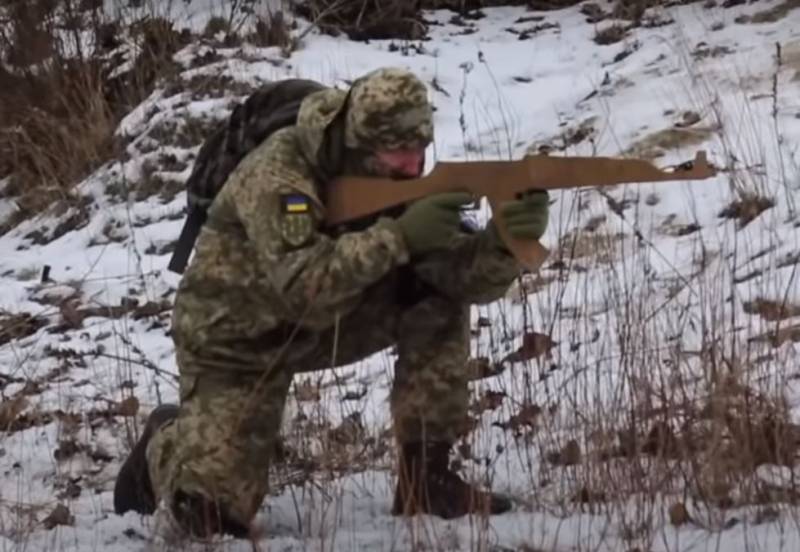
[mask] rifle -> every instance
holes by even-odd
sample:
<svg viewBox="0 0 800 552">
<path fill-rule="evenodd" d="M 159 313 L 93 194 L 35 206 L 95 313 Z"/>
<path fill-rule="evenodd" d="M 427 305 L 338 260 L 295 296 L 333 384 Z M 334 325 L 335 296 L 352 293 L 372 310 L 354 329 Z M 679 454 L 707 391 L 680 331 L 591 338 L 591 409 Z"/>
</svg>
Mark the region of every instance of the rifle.
<svg viewBox="0 0 800 552">
<path fill-rule="evenodd" d="M 418 178 L 399 181 L 392 179 L 348 176 L 336 179 L 326 186 L 326 223 L 333 225 L 349 221 L 433 194 L 457 191 L 468 191 L 478 198 L 487 197 L 501 237 L 509 249 L 525 268 L 532 271 L 541 265 L 549 253 L 537 240 L 516 240 L 507 233 L 499 207 L 502 202 L 520 197 L 527 191 L 606 186 L 628 183 L 705 179 L 716 175 L 716 169 L 708 163 L 705 152 L 698 151 L 694 160 L 682 163 L 669 170 L 659 169 L 647 160 L 604 157 L 563 157 L 535 154 L 513 161 L 496 160 L 457 162 L 438 162 L 429 174 Z"/>
</svg>

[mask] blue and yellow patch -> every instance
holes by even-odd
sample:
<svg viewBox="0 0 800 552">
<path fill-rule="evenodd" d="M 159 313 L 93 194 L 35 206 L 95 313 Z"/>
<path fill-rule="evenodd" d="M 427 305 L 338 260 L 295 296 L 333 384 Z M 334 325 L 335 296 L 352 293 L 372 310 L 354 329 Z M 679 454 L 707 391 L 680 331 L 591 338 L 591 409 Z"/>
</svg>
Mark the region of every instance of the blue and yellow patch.
<svg viewBox="0 0 800 552">
<path fill-rule="evenodd" d="M 309 210 L 309 200 L 307 196 L 300 194 L 287 194 L 282 196 L 282 202 L 283 212 L 289 214 L 307 213 Z"/>
<path fill-rule="evenodd" d="M 315 232 L 315 227 L 309 197 L 303 194 L 297 193 L 286 193 L 281 196 L 281 209 L 282 213 L 281 232 L 284 243 L 291 249 L 300 247 L 309 242 Z"/>
</svg>

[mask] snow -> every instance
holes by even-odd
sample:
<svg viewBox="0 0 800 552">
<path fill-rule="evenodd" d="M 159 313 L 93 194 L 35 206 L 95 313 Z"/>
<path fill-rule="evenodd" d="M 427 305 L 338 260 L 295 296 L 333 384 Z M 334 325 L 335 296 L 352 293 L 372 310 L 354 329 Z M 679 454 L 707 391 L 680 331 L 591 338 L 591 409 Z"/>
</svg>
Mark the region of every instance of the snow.
<svg viewBox="0 0 800 552">
<path fill-rule="evenodd" d="M 713 163 L 730 169 L 707 181 L 628 185 L 604 191 L 568 190 L 553 193 L 551 224 L 542 242 L 555 253 L 561 239 L 601 214 L 600 233 L 623 236 L 610 263 L 599 245 L 561 270 L 542 270 L 553 282 L 543 291 L 474 308 L 473 323 L 483 316 L 492 323 L 475 336 L 472 355 L 497 362 L 518 347 L 525 331 L 549 332 L 556 343 L 550 357 L 505 365 L 502 374 L 473 383 L 476 398 L 489 389 L 507 393 L 500 408 L 484 413 L 469 442 L 475 455 L 491 462 L 463 461 L 468 474 L 516 497 L 515 512 L 489 519 L 394 518 L 389 514 L 394 484 L 391 453 L 356 474 L 318 470 L 306 484 L 278 486 L 259 514 L 260 545 L 277 550 L 406 550 L 416 547 L 453 550 L 570 550 L 731 551 L 800 549 L 797 509 L 777 500 L 772 521 L 761 522 L 757 506 L 709 510 L 666 485 L 652 492 L 616 462 L 553 467 L 545 456 L 572 438 L 589 448 L 626 424 L 632 400 L 656 411 L 669 397 L 701 401 L 710 387 L 707 362 L 696 355 L 716 339 L 733 363 L 741 355 L 743 383 L 784 395 L 796 420 L 798 403 L 796 345 L 790 340 L 776 348 L 747 339 L 775 329 L 777 323 L 746 312 L 744 304 L 760 298 L 800 304 L 794 255 L 800 251 L 797 211 L 800 128 L 800 39 L 791 24 L 793 13 L 773 23 L 737 23 L 740 19 L 779 4 L 773 1 L 710 9 L 698 4 L 650 10 L 665 25 L 633 29 L 621 42 L 599 47 L 592 38 L 614 20 L 590 25 L 578 7 L 541 13 L 508 7 L 487 9 L 471 35 L 450 23 L 451 11 L 426 13 L 432 24 L 429 41 L 356 43 L 311 31 L 287 59 L 275 48 L 214 48 L 219 62 L 190 68 L 191 60 L 209 51 L 209 45 L 190 45 L 175 55 L 185 80 L 202 74 L 251 85 L 296 75 L 343 87 L 362 73 L 384 65 L 408 66 L 429 83 L 437 124 L 427 168 L 442 160 L 520 158 L 535 143 L 559 147 L 563 133 L 587 123 L 590 137 L 555 154 L 624 156 L 641 137 L 673 127 L 689 109 L 701 119 L 686 132 L 705 131 L 697 142 L 667 150 L 654 163 L 664 166 L 685 161 L 704 148 Z M 176 401 L 177 388 L 168 312 L 157 318 L 87 316 L 80 328 L 49 332 L 62 321 L 58 303 L 73 296 L 81 307 L 117 306 L 134 297 L 139 304 L 173 298 L 180 277 L 166 270 L 169 254 L 160 250 L 180 233 L 185 194 L 137 199 L 132 190 L 150 164 L 169 154 L 188 165 L 182 170 L 158 172 L 167 179 L 186 179 L 198 149 L 160 143 L 151 135 L 160 125 L 187 117 L 222 120 L 241 95 L 196 98 L 160 87 L 122 120 L 116 134 L 127 140 L 127 160 L 107 163 L 77 188 L 92 201 L 88 223 L 46 243 L 34 243 L 29 232 L 59 225 L 51 214 L 24 223 L 0 238 L 0 313 L 29 313 L 48 322 L 32 334 L 0 345 L 2 397 L 13 397 L 32 379 L 42 389 L 27 396 L 26 412 L 83 413 L 77 430 L 63 417 L 0 437 L 0 550 L 142 550 L 161 545 L 157 518 L 113 514 L 113 479 L 127 449 L 126 438 L 156 404 Z M 323 373 L 298 375 L 296 382 L 320 383 L 322 401 L 289 400 L 284 433 L 302 432 L 308 420 L 329 420 L 333 427 L 355 411 L 362 414 L 369 437 L 390 426 L 388 403 L 394 353 L 386 350 L 355 364 Z M 737 188 L 772 198 L 775 204 L 743 228 L 718 214 L 736 197 Z M 219 1 L 165 3 L 171 17 L 198 32 L 221 9 Z M 544 408 L 537 430 L 517 437 L 496 426 L 531 402 Z M 140 402 L 138 417 L 91 418 L 87 413 L 132 396 Z M 793 468 L 768 464 L 751 477 L 779 488 L 792 488 Z M 68 504 L 75 523 L 47 530 L 42 521 L 58 502 Z M 677 528 L 670 524 L 666 508 L 684 500 L 695 521 Z M 612 496 L 595 504 L 574 504 L 571 497 L 595 487 Z M 74 439 L 82 450 L 62 461 L 53 456 L 62 440 Z M 219 550 L 251 550 L 250 542 L 219 539 Z M 523 30 L 545 22 L 555 24 L 521 40 L 507 29 Z M 631 202 L 621 215 L 610 210 L 606 196 Z M 78 497 L 58 498 L 71 481 L 81 487 Z M 698 231 L 676 236 L 672 229 L 696 223 Z M 366 388 L 367 394 L 353 401 L 341 398 Z M 1 199 L 0 220 L 9 209 L 11 199 Z M 543 21 L 515 23 L 532 15 L 542 15 Z M 44 265 L 50 266 L 50 281 L 40 281 Z M 791 316 L 779 326 L 797 325 L 799 316 Z M 780 67 L 776 58 L 776 43 L 783 45 Z M 126 8 L 125 17 L 137 18 L 136 9 Z M 100 447 L 112 460 L 96 459 Z"/>
</svg>

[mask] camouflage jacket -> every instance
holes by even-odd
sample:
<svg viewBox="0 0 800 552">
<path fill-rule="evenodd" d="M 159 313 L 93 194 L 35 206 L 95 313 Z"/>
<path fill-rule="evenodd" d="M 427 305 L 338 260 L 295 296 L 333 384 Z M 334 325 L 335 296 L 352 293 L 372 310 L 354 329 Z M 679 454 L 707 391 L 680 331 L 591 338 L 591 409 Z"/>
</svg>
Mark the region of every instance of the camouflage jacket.
<svg viewBox="0 0 800 552">
<path fill-rule="evenodd" d="M 486 303 L 501 297 L 520 270 L 514 258 L 504 249 L 495 247 L 486 230 L 464 235 L 451 249 L 411 262 L 400 228 L 392 217 L 382 216 L 362 230 L 324 228 L 324 183 L 339 173 L 343 132 L 336 130 L 336 120 L 346 93 L 335 88 L 313 93 L 304 101 L 296 125 L 278 131 L 243 158 L 216 197 L 197 242 L 195 253 L 178 288 L 173 321 L 173 333 L 177 345 L 202 357 L 238 347 L 269 347 L 273 340 L 264 338 L 280 329 L 299 325 L 308 334 L 331 328 L 337 316 L 344 317 L 358 305 L 364 290 L 386 277 L 418 278 L 427 287 L 463 303 Z"/>
</svg>

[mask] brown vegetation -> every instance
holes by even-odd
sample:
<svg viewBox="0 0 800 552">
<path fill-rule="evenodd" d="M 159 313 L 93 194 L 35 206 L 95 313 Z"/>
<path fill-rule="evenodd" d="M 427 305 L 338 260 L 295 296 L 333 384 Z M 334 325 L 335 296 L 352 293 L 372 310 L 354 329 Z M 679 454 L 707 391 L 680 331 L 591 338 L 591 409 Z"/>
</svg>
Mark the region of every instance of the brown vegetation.
<svg viewBox="0 0 800 552">
<path fill-rule="evenodd" d="M 70 200 L 72 186 L 117 153 L 119 146 L 114 139 L 114 132 L 121 118 L 150 92 L 157 79 L 173 70 L 171 56 L 188 37 L 174 30 L 171 22 L 154 18 L 139 22 L 126 30 L 140 47 L 140 53 L 127 70 L 111 76 L 122 60 L 107 61 L 102 58 L 120 46 L 119 37 L 122 32 L 117 23 L 104 21 L 96 9 L 82 10 L 83 3 L 72 0 L 57 2 L 39 0 L 32 2 L 11 2 L 8 8 L 9 23 L 0 32 L 0 50 L 8 53 L 0 64 L 0 178 L 11 177 L 3 193 L 14 198 L 20 209 L 11 224 L 47 207 L 57 200 Z M 99 49 L 90 53 L 86 51 L 83 33 L 92 33 Z M 56 8 L 63 9 L 68 16 L 56 18 Z"/>
</svg>

